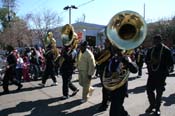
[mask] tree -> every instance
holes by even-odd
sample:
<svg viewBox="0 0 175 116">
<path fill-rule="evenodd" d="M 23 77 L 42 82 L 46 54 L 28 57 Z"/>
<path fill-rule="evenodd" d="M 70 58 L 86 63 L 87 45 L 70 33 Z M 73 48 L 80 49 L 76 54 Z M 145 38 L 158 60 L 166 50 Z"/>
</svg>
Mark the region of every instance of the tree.
<svg viewBox="0 0 175 116">
<path fill-rule="evenodd" d="M 83 15 L 79 18 L 76 18 L 78 19 L 74 22 L 85 22 L 86 16 L 85 14 L 81 14 Z"/>
<path fill-rule="evenodd" d="M 0 21 L 2 29 L 2 30 L 8 27 L 9 27 L 9 22 L 13 20 L 14 17 L 16 17 L 16 13 L 14 11 L 16 10 L 14 10 L 17 4 L 16 5 L 16 0 L 0 0 L 2 1 L 2 5 L 3 5 L 1 9 L 0 7 Z"/>
<path fill-rule="evenodd" d="M 11 45 L 15 47 L 19 47 L 30 46 L 32 45 L 32 40 L 31 31 L 29 30 L 28 29 L 26 22 L 20 19 L 16 20 L 12 22 L 10 22 L 10 27 L 5 28 L 3 32 L 0 33 L 0 42 L 1 46 L 6 45 Z"/>
<path fill-rule="evenodd" d="M 7 27 L 8 27 L 8 21 L 7 17 L 6 17 L 8 13 L 8 9 L 6 8 L 0 8 L 0 21 L 2 29 L 0 30 L 2 30 Z"/>
<path fill-rule="evenodd" d="M 43 40 L 46 35 L 47 31 L 55 28 L 58 27 L 61 22 L 61 19 L 58 15 L 57 17 L 57 13 L 53 11 L 48 10 L 44 10 L 44 12 L 43 13 L 31 14 L 27 14 L 24 19 L 27 23 L 29 27 L 30 28 L 32 29 L 35 37 L 33 38 L 38 39 L 42 42 L 42 45 L 44 45 L 44 41 Z"/>
</svg>

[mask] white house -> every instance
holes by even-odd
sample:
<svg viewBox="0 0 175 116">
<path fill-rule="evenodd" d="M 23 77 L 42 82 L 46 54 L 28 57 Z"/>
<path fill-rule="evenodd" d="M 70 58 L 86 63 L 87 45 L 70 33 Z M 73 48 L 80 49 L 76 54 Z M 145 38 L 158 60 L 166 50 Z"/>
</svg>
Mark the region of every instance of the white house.
<svg viewBox="0 0 175 116">
<path fill-rule="evenodd" d="M 98 45 L 103 44 L 103 40 L 104 36 L 103 38 L 104 35 L 103 34 L 105 26 L 105 25 L 92 24 L 90 23 L 79 22 L 77 23 L 72 24 L 76 33 L 80 36 L 82 36 L 82 40 L 84 40 L 88 41 L 88 42 L 90 46 L 94 46 Z M 57 46 L 62 46 L 62 42 L 60 38 L 61 36 L 61 28 L 63 27 L 60 27 L 55 30 L 57 31 L 54 31 L 54 36 L 57 42 Z"/>
</svg>

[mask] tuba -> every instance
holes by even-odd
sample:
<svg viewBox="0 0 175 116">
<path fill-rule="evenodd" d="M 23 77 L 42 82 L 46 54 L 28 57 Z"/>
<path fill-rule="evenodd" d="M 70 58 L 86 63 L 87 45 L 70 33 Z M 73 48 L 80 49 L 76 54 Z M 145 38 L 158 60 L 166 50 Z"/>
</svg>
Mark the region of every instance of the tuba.
<svg viewBox="0 0 175 116">
<path fill-rule="evenodd" d="M 51 52 L 54 54 L 54 61 L 55 63 L 58 59 L 60 55 L 60 52 L 56 45 L 56 41 L 54 37 L 53 36 L 53 32 L 49 31 L 48 31 L 47 35 L 44 39 L 44 45 L 46 52 L 45 50 L 45 54 L 47 54 Z"/>
<path fill-rule="evenodd" d="M 61 31 L 61 35 L 62 43 L 64 47 L 69 47 L 69 49 L 68 54 L 69 54 L 73 53 L 74 49 L 76 49 L 78 45 L 79 41 L 77 34 L 74 32 L 74 29 L 72 25 L 71 24 L 68 24 L 64 25 Z M 64 58 L 61 56 L 59 59 L 59 65 L 61 66 L 64 61 Z"/>
<path fill-rule="evenodd" d="M 138 13 L 131 11 L 122 11 L 113 16 L 111 20 L 109 22 L 106 28 L 106 35 L 107 37 L 110 41 L 113 46 L 122 50 L 125 51 L 133 49 L 137 47 L 141 44 L 142 44 L 146 36 L 147 28 L 146 24 L 144 20 Z M 115 90 L 115 89 L 119 88 L 127 82 L 129 75 L 130 71 L 126 68 L 124 66 L 122 63 L 123 62 L 117 62 L 115 66 L 117 67 L 116 71 L 112 72 L 109 71 L 110 67 L 109 66 L 105 67 L 102 78 L 102 82 L 105 88 L 111 91 Z M 127 56 L 126 54 L 126 59 L 132 61 Z M 110 63 L 113 64 L 115 63 Z"/>
</svg>

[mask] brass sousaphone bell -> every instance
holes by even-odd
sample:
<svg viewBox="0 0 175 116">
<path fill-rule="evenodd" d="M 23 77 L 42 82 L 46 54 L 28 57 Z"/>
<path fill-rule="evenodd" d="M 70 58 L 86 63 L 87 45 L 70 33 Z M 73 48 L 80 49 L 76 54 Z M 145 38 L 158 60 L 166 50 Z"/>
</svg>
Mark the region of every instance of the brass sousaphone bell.
<svg viewBox="0 0 175 116">
<path fill-rule="evenodd" d="M 61 30 L 61 37 L 62 43 L 64 47 L 69 47 L 68 55 L 69 53 L 70 55 L 73 51 L 73 50 L 77 48 L 79 41 L 78 37 L 74 30 L 74 28 L 71 24 L 67 24 L 63 26 Z M 59 64 L 61 67 L 65 59 L 61 56 L 59 60 Z"/>
<path fill-rule="evenodd" d="M 64 25 L 61 31 L 61 37 L 63 45 L 66 46 L 75 47 L 75 43 L 76 45 L 77 43 L 76 44 L 78 37 L 74 30 L 73 26 L 71 24 L 67 24 L 65 25 Z"/>
<path fill-rule="evenodd" d="M 107 33 L 106 33 L 108 37 L 113 44 L 114 45 L 119 48 L 124 50 L 128 50 L 133 49 L 139 46 L 144 40 L 146 36 L 147 32 L 147 27 L 145 22 L 143 18 L 137 13 L 133 11 L 122 11 L 112 17 L 112 18 L 109 22 L 107 26 Z"/>
<path fill-rule="evenodd" d="M 137 13 L 133 11 L 122 11 L 113 16 L 109 22 L 107 26 L 106 33 L 107 38 L 109 39 L 113 46 L 114 46 L 122 50 L 128 50 L 133 49 L 137 47 L 141 44 L 142 44 L 146 36 L 147 31 L 147 27 L 145 22 L 143 18 Z M 105 74 L 106 72 L 104 71 L 102 80 L 105 88 L 112 91 L 122 86 L 128 79 L 129 74 L 129 70 L 125 69 L 118 72 L 116 74 L 116 72 L 111 75 L 110 78 L 105 76 L 107 74 Z M 120 66 L 119 69 L 122 69 Z"/>
</svg>

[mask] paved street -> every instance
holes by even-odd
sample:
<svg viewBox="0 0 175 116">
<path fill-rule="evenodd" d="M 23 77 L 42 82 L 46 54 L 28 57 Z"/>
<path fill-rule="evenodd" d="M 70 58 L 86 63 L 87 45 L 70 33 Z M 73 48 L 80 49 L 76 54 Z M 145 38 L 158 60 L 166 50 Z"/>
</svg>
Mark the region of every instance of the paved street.
<svg viewBox="0 0 175 116">
<path fill-rule="evenodd" d="M 50 86 L 53 82 L 49 79 L 47 82 L 46 87 L 42 88 L 37 84 L 42 81 L 35 81 L 27 82 L 23 83 L 23 87 L 20 91 L 16 91 L 17 86 L 13 85 L 9 86 L 11 93 L 6 95 L 2 95 L 2 85 L 0 88 L 0 116 L 66 116 L 108 116 L 109 112 L 109 107 L 107 111 L 101 112 L 97 112 L 97 108 L 98 108 L 101 101 L 101 87 L 99 78 L 91 80 L 95 90 L 93 94 L 90 98 L 88 102 L 82 104 L 80 101 L 81 99 L 82 89 L 76 80 L 77 78 L 77 74 L 74 74 L 73 77 L 74 83 L 80 90 L 77 95 L 66 100 L 61 100 L 60 98 L 62 95 L 62 80 L 60 76 L 57 78 L 58 82 L 58 86 Z M 131 116 L 148 116 L 144 112 L 148 106 L 148 102 L 145 90 L 145 86 L 147 78 L 146 69 L 144 66 L 143 70 L 143 74 L 142 78 L 135 78 L 137 74 L 131 74 L 129 78 L 129 97 L 125 101 L 125 107 L 128 112 Z M 163 102 L 161 108 L 161 116 L 175 116 L 175 74 L 172 73 L 167 79 L 166 91 L 164 93 L 163 98 Z M 70 90 L 70 95 L 72 92 Z"/>
</svg>

